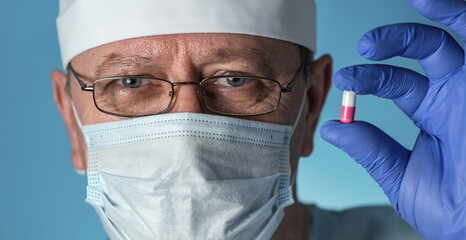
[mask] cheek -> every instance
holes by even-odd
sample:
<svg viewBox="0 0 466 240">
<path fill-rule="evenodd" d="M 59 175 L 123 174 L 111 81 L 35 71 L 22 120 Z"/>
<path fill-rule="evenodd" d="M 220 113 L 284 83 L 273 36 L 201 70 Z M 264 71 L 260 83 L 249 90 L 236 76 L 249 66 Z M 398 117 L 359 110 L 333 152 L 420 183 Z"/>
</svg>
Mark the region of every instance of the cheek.
<svg viewBox="0 0 466 240">
<path fill-rule="evenodd" d="M 124 119 L 124 118 L 113 116 L 102 112 L 98 110 L 94 103 L 92 92 L 88 92 L 82 91 L 78 88 L 76 91 L 72 91 L 72 98 L 78 115 L 82 125 L 86 125 L 107 122 L 116 121 Z"/>
<path fill-rule="evenodd" d="M 295 124 L 297 120 L 300 109 L 303 102 L 303 94 L 298 90 L 303 90 L 300 88 L 294 88 L 294 91 L 287 93 L 282 93 L 282 95 L 279 106 L 276 110 L 273 115 L 281 124 L 291 125 L 291 126 Z"/>
<path fill-rule="evenodd" d="M 97 109 L 93 103 L 91 104 L 93 105 L 86 106 L 86 110 L 83 112 L 82 117 L 82 124 L 85 125 L 95 124 L 109 122 L 123 120 L 127 119 L 129 118 L 124 118 L 111 115 L 102 112 Z"/>
<path fill-rule="evenodd" d="M 278 108 L 274 112 L 267 114 L 259 116 L 245 118 L 245 119 L 272 123 L 286 125 L 290 125 L 290 126 L 294 125 L 301 105 L 301 96 L 294 96 L 293 93 L 282 93 L 281 99 Z"/>
<path fill-rule="evenodd" d="M 282 111 L 280 110 L 281 106 L 280 105 L 278 109 L 273 112 L 265 115 L 249 117 L 244 117 L 243 119 L 251 120 L 256 121 L 271 123 L 285 125 L 293 125 L 294 122 L 291 119 L 289 114 L 286 113 L 289 111 Z"/>
</svg>

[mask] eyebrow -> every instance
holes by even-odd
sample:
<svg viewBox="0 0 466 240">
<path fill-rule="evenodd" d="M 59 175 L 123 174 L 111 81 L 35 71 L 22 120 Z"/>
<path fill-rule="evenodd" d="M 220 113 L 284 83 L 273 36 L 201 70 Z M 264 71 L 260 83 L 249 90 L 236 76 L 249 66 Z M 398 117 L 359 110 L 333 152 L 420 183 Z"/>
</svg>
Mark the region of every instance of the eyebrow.
<svg viewBox="0 0 466 240">
<path fill-rule="evenodd" d="M 267 54 L 263 51 L 257 48 L 237 49 L 233 50 L 224 48 L 221 48 L 208 52 L 204 59 L 209 62 L 219 62 L 240 61 L 245 62 L 253 68 L 260 70 L 261 74 L 265 74 L 268 78 L 273 76 L 273 71 L 266 56 Z M 104 56 L 101 64 L 96 69 L 95 76 L 97 79 L 101 78 L 114 69 L 112 68 L 119 67 L 130 68 L 153 64 L 154 58 L 137 55 L 124 55 L 117 53 L 111 53 Z"/>
<path fill-rule="evenodd" d="M 208 61 L 213 62 L 219 62 L 240 61 L 245 62 L 253 68 L 260 70 L 261 73 L 268 77 L 273 77 L 273 71 L 266 56 L 267 54 L 263 51 L 259 49 L 255 48 L 247 48 L 231 50 L 229 49 L 224 49 L 220 48 L 208 53 L 207 57 Z"/>
<path fill-rule="evenodd" d="M 132 55 L 126 56 L 121 54 L 115 53 L 111 53 L 106 55 L 105 54 L 103 62 L 95 69 L 97 69 L 95 74 L 97 78 L 101 78 L 107 72 L 111 71 L 116 66 L 128 68 L 144 65 L 147 65 L 154 60 L 151 58 L 138 55 Z"/>
</svg>

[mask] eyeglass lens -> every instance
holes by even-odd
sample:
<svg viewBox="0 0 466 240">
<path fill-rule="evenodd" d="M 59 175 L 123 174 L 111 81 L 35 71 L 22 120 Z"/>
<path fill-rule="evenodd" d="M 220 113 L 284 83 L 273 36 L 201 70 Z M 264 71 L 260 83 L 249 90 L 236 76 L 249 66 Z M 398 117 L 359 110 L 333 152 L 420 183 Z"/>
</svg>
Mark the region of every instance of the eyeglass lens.
<svg viewBox="0 0 466 240">
<path fill-rule="evenodd" d="M 227 115 L 252 115 L 266 113 L 274 110 L 278 105 L 280 98 L 280 84 L 274 80 L 248 77 L 212 77 L 201 82 L 201 89 L 200 93 L 206 108 L 214 112 Z M 94 84 L 94 95 L 96 106 L 103 111 L 109 113 L 126 116 L 141 116 L 155 114 L 163 112 L 170 106 L 174 93 L 174 86 L 169 82 L 164 80 L 140 78 L 127 78 L 122 77 L 118 78 L 97 80 Z"/>
</svg>

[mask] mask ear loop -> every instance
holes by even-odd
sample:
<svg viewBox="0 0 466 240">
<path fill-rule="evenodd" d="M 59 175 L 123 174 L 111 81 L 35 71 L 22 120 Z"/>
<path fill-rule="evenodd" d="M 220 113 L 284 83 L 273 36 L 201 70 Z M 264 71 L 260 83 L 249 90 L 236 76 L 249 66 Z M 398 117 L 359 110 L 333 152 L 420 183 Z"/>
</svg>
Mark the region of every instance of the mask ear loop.
<svg viewBox="0 0 466 240">
<path fill-rule="evenodd" d="M 294 124 L 293 125 L 289 139 L 290 139 L 290 142 L 296 128 L 300 119 L 304 108 L 304 104 L 306 99 L 307 88 L 309 80 L 306 77 L 304 86 L 303 97 L 300 106 L 299 112 Z M 290 186 L 293 188 L 296 182 L 297 172 L 295 172 L 295 173 L 292 177 L 290 174 Z"/>
<path fill-rule="evenodd" d="M 73 114 L 78 125 L 81 131 L 82 132 L 83 132 L 82 127 L 82 125 L 78 116 L 73 100 L 71 98 L 71 104 L 73 112 Z M 75 172 L 80 175 L 82 176 L 86 176 L 86 170 L 79 170 L 75 168 L 74 167 Z"/>
<path fill-rule="evenodd" d="M 306 79 L 304 88 L 303 95 L 299 110 L 298 115 L 294 123 L 291 131 L 290 138 L 291 139 L 301 117 L 303 109 L 304 109 L 304 102 L 305 104 L 307 90 L 308 80 Z"/>
<path fill-rule="evenodd" d="M 82 125 L 81 123 L 75 107 L 73 100 L 71 98 L 71 104 L 73 112 L 73 114 L 78 125 L 81 131 L 82 131 Z"/>
</svg>

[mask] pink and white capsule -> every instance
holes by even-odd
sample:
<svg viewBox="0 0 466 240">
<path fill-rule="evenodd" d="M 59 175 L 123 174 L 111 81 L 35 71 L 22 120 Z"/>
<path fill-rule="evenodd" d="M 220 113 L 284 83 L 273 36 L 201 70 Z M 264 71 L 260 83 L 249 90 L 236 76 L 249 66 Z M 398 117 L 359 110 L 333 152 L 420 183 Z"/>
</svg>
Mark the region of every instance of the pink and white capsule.
<svg viewBox="0 0 466 240">
<path fill-rule="evenodd" d="M 343 123 L 352 123 L 354 119 L 355 107 L 356 97 L 356 93 L 353 91 L 343 91 L 342 104 L 341 110 L 340 121 Z"/>
</svg>

